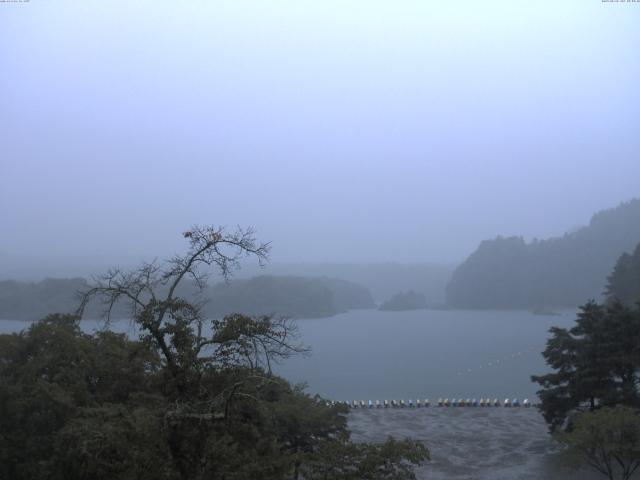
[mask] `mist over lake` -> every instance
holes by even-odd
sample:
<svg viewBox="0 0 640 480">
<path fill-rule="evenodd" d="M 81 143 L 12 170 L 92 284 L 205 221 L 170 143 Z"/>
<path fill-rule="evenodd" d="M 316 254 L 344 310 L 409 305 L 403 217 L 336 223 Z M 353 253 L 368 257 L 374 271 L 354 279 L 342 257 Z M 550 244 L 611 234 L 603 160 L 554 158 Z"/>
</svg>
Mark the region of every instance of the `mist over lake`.
<svg viewBox="0 0 640 480">
<path fill-rule="evenodd" d="M 640 26 L 640 0 L 484 1 L 291 1 L 220 0 L 209 2 L 0 0 L 0 459 L 1 480 L 640 480 Z"/>
</svg>

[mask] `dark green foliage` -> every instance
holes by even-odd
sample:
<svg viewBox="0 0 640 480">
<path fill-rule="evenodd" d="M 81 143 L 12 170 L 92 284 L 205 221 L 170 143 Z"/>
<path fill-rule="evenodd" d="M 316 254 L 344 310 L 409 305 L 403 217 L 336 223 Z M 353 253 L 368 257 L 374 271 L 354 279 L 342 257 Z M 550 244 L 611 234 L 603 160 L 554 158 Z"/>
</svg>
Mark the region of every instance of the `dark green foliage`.
<svg viewBox="0 0 640 480">
<path fill-rule="evenodd" d="M 640 301 L 640 242 L 636 247 L 632 254 L 624 253 L 618 260 L 612 273 L 608 277 L 608 283 L 606 289 L 606 294 L 611 301 L 616 300 L 627 306 L 631 306 Z"/>
<path fill-rule="evenodd" d="M 149 403 L 148 399 L 143 403 L 141 398 L 138 405 L 114 404 L 105 404 L 80 410 L 57 434 L 54 441 L 54 451 L 51 461 L 59 478 L 76 478 L 107 479 L 111 478 L 142 479 L 178 479 L 170 460 L 170 450 L 166 444 L 162 413 L 164 409 Z"/>
<path fill-rule="evenodd" d="M 93 298 L 99 298 L 108 315 L 119 301 L 126 304 L 141 333 L 138 342 L 107 331 L 88 336 L 79 329 L 77 316 L 52 315 L 19 334 L 0 335 L 0 477 L 15 480 L 37 479 L 226 480 L 300 478 L 308 472 L 345 464 L 364 478 L 399 480 L 412 478 L 412 466 L 426 457 L 426 449 L 418 443 L 389 441 L 379 445 L 351 445 L 346 424 L 346 408 L 309 395 L 270 372 L 272 362 L 306 350 L 296 343 L 295 329 L 288 320 L 232 314 L 220 320 L 207 320 L 198 304 L 178 296 L 179 284 L 188 276 L 204 292 L 206 276 L 198 268 L 215 264 L 225 276 L 236 265 L 240 257 L 249 254 L 263 259 L 269 248 L 256 243 L 249 230 L 227 234 L 221 229 L 195 227 L 184 234 L 190 245 L 187 255 L 174 257 L 163 265 L 145 264 L 130 273 L 112 269 L 83 294 L 79 315 Z M 349 457 L 327 455 L 327 444 L 357 452 Z"/>
<path fill-rule="evenodd" d="M 423 309 L 427 307 L 426 300 L 424 295 L 410 290 L 406 292 L 401 292 L 396 294 L 388 300 L 383 303 L 379 308 L 379 310 L 388 311 L 395 311 L 410 310 Z"/>
<path fill-rule="evenodd" d="M 574 413 L 597 408 L 601 406 L 621 404 L 640 407 L 639 377 L 640 367 L 640 306 L 629 308 L 615 302 L 605 306 L 591 302 L 582 306 L 574 327 L 569 330 L 555 327 L 551 329 L 551 337 L 543 354 L 554 373 L 531 377 L 543 387 L 538 393 L 541 400 L 541 409 L 552 430 L 565 426 L 567 421 Z"/>
<path fill-rule="evenodd" d="M 555 438 L 566 447 L 562 453 L 567 464 L 572 467 L 578 467 L 585 464 L 604 475 L 611 480 L 618 478 L 622 480 L 628 480 L 640 466 L 640 410 L 622 406 L 605 407 L 596 411 L 582 413 L 575 418 L 570 431 L 556 433 Z"/>
<path fill-rule="evenodd" d="M 0 478 L 22 479 L 41 478 L 88 478 L 70 473 L 81 470 L 82 458 L 76 458 L 81 451 L 90 456 L 92 445 L 106 451 L 98 457 L 104 462 L 117 464 L 129 460 L 134 451 L 123 450 L 131 447 L 114 431 L 104 428 L 104 418 L 111 417 L 119 422 L 136 421 L 136 417 L 125 419 L 124 412 L 140 403 L 148 416 L 151 404 L 164 401 L 153 393 L 153 385 L 160 366 L 159 357 L 145 345 L 127 340 L 124 336 L 108 332 L 86 335 L 81 332 L 75 317 L 67 315 L 52 315 L 19 334 L 0 335 L 0 454 Z M 70 448 L 79 429 L 85 429 L 88 434 L 76 439 L 80 448 L 67 457 L 77 463 L 65 462 L 65 452 Z M 93 478 L 108 478 L 114 471 L 94 461 L 91 468 L 104 469 L 106 475 Z M 147 421 L 159 427 L 159 415 Z M 138 448 L 145 449 L 152 446 L 147 442 L 141 442 Z M 116 448 L 108 453 L 110 441 Z"/>
<path fill-rule="evenodd" d="M 354 445 L 349 442 L 345 405 L 327 406 L 323 399 L 306 395 L 301 387 L 290 387 L 286 381 L 268 374 L 258 365 L 256 351 L 250 351 L 248 344 L 266 334 L 270 335 L 275 331 L 267 318 L 253 320 L 239 315 L 219 322 L 212 357 L 182 357 L 175 375 L 167 370 L 167 365 L 150 345 L 149 340 L 131 341 L 110 331 L 88 335 L 81 332 L 74 317 L 55 315 L 35 324 L 20 334 L 0 335 L 0 478 L 23 479 L 61 479 L 74 478 L 113 479 L 296 478 L 302 471 L 312 479 L 310 472 L 347 468 L 353 472 L 372 472 L 370 476 L 336 476 L 327 478 L 364 478 L 397 479 L 413 478 L 411 465 L 425 458 L 426 450 L 422 445 L 392 441 L 378 445 Z M 340 455 L 334 458 L 327 455 L 332 446 L 339 446 Z M 185 347 L 176 342 L 172 348 L 177 353 Z M 352 451 L 357 453 L 348 460 L 344 452 Z"/>
<path fill-rule="evenodd" d="M 527 309 L 565 307 L 575 307 L 588 298 L 598 298 L 603 292 L 605 278 L 622 252 L 632 250 L 640 241 L 640 199 L 635 199 L 616 208 L 600 212 L 594 215 L 589 225 L 562 237 L 528 243 L 521 237 L 498 238 L 494 240 L 482 242 L 476 251 L 456 269 L 447 287 L 447 302 L 452 306 L 464 308 L 522 308 Z"/>
<path fill-rule="evenodd" d="M 305 469 L 303 477 L 307 480 L 384 480 L 388 479 L 405 480 L 416 479 L 412 468 L 430 458 L 428 450 L 421 444 L 407 439 L 400 441 L 389 438 L 385 443 L 377 444 L 355 444 L 346 442 L 334 441 L 324 443 L 318 453 L 317 459 L 313 459 Z"/>
</svg>

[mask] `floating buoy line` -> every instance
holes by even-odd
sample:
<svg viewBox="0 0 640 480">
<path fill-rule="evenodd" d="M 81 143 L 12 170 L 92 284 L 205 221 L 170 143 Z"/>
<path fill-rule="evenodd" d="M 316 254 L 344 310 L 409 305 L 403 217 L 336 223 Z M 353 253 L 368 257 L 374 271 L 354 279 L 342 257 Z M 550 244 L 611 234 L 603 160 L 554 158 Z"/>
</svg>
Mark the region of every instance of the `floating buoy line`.
<svg viewBox="0 0 640 480">
<path fill-rule="evenodd" d="M 485 370 L 495 368 L 504 365 L 508 365 L 510 361 L 533 353 L 540 354 L 540 349 L 537 347 L 532 347 L 527 349 L 516 351 L 498 358 L 495 358 L 477 366 L 474 368 L 468 368 L 457 371 L 457 376 L 460 376 L 477 373 L 478 370 Z"/>
<path fill-rule="evenodd" d="M 524 399 L 521 403 L 517 398 L 511 399 L 507 398 L 503 400 L 496 398 L 482 398 L 478 399 L 451 398 L 438 398 L 434 405 L 438 407 L 493 407 L 516 408 L 521 406 L 525 408 L 531 407 L 532 403 L 528 399 Z M 382 401 L 378 400 L 373 400 L 334 401 L 327 402 L 327 406 L 334 406 L 338 404 L 342 404 L 354 409 L 404 408 L 426 408 L 431 406 L 430 399 L 410 399 L 405 402 L 405 399 L 395 400 L 385 400 Z"/>
<path fill-rule="evenodd" d="M 432 405 L 435 407 L 482 407 L 486 408 L 491 407 L 515 408 L 520 407 L 528 408 L 535 405 L 525 398 L 521 403 L 517 397 L 512 399 L 506 398 L 502 400 L 498 398 L 488 398 L 440 398 Z M 428 399 L 390 400 L 374 400 L 328 401 L 327 405 L 343 404 L 353 409 L 373 409 L 396 408 L 425 408 L 431 406 L 431 401 Z M 486 370 L 508 364 L 510 360 L 519 358 L 532 353 L 539 353 L 539 347 L 532 347 L 527 349 L 512 352 L 501 357 L 490 360 L 473 368 L 462 369 L 457 372 L 458 376 L 475 373 L 479 370 Z"/>
</svg>

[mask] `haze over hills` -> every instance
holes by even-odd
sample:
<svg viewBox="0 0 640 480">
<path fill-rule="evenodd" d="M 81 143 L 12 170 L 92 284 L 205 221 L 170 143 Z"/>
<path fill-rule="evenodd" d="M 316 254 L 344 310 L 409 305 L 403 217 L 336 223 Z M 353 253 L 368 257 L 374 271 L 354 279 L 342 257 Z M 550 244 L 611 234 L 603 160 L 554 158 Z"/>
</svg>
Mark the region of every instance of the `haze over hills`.
<svg viewBox="0 0 640 480">
<path fill-rule="evenodd" d="M 387 299 L 399 291 L 412 290 L 423 294 L 429 304 L 436 304 L 443 303 L 445 299 L 445 288 L 456 265 L 433 263 L 402 263 L 396 262 L 374 263 L 331 263 L 280 263 L 268 264 L 262 271 L 251 264 L 236 273 L 238 278 L 257 275 L 261 272 L 273 275 L 291 275 L 305 277 L 327 277 L 344 279 L 367 287 L 376 302 L 381 302 Z"/>
<path fill-rule="evenodd" d="M 209 289 L 211 314 L 219 315 L 236 309 L 254 313 L 273 313 L 301 317 L 330 315 L 352 308 L 370 308 L 374 301 L 380 303 L 398 292 L 411 290 L 423 295 L 428 305 L 446 304 L 455 308 L 538 308 L 575 307 L 590 298 L 599 299 L 605 290 L 604 280 L 622 253 L 631 251 L 640 241 L 640 199 L 634 199 L 617 207 L 596 213 L 586 227 L 573 228 L 563 236 L 528 242 L 522 237 L 499 237 L 482 243 L 457 269 L 450 265 L 433 263 L 268 263 L 263 269 L 249 262 L 233 275 L 234 283 Z M 27 262 L 0 252 L 0 279 L 16 279 L 20 282 L 0 282 L 0 310 L 6 318 L 34 318 L 35 312 L 51 312 L 56 305 L 66 305 L 83 278 L 106 269 L 108 259 L 96 258 L 91 262 L 31 259 Z M 23 281 L 31 281 L 35 300 L 25 301 L 21 307 L 15 307 L 26 287 Z M 250 288 L 258 300 L 240 300 L 251 296 L 241 290 Z M 123 267 L 138 264 L 133 258 L 127 258 Z M 45 277 L 68 277 L 56 281 Z M 212 277 L 212 285 L 222 279 Z M 255 280 L 263 275 L 270 280 Z M 42 296 L 45 291 L 51 294 L 47 297 Z M 269 295 L 279 298 L 268 299 Z"/>
<path fill-rule="evenodd" d="M 216 283 L 207 288 L 197 300 L 206 300 L 203 306 L 204 314 L 211 318 L 219 318 L 231 313 L 243 313 L 251 315 L 272 315 L 302 318 L 331 316 L 352 309 L 374 308 L 374 302 L 366 287 L 344 280 L 324 277 L 314 278 L 263 275 L 246 279 L 237 279 L 227 283 Z M 78 305 L 77 292 L 87 290 L 90 284 L 83 278 L 66 279 L 46 279 L 39 282 L 0 281 L 0 319 L 23 320 L 38 320 L 53 312 L 73 313 Z M 191 301 L 196 300 L 194 287 L 189 285 L 177 291 L 180 296 Z M 98 318 L 102 312 L 100 305 L 95 303 L 90 305 L 83 318 Z M 112 313 L 113 318 L 127 318 L 131 312 L 117 306 Z"/>
<path fill-rule="evenodd" d="M 385 311 L 396 311 L 415 310 L 427 308 L 427 304 L 424 295 L 411 290 L 406 292 L 399 292 L 381 304 L 378 310 Z"/>
<path fill-rule="evenodd" d="M 640 199 L 633 199 L 614 208 L 601 211 L 595 214 L 588 225 L 559 237 L 528 242 L 521 237 L 499 237 L 481 243 L 475 252 L 455 270 L 446 289 L 448 305 L 460 308 L 514 308 L 575 307 L 590 299 L 600 299 L 604 291 L 606 278 L 623 252 L 631 252 L 640 241 Z"/>
<path fill-rule="evenodd" d="M 237 279 L 227 283 L 222 282 L 215 285 L 206 292 L 206 296 L 210 299 L 204 310 L 213 317 L 221 317 L 228 314 L 240 312 L 251 315 L 273 314 L 299 318 L 314 317 L 328 317 L 351 309 L 374 308 L 374 302 L 368 290 L 363 286 L 343 280 L 324 277 L 316 278 L 307 278 L 303 277 L 263 275 L 246 279 Z"/>
<path fill-rule="evenodd" d="M 244 279 L 262 275 L 339 278 L 365 286 L 370 292 L 376 302 L 382 302 L 399 291 L 411 290 L 424 294 L 428 304 L 439 304 L 445 302 L 445 287 L 456 265 L 441 263 L 400 263 L 396 262 L 376 263 L 303 262 L 297 263 L 288 263 L 280 262 L 268 263 L 262 268 L 251 262 L 246 262 L 241 269 L 233 273 L 233 278 Z M 87 278 L 104 271 L 113 266 L 113 262 L 106 258 L 37 258 L 22 258 L 0 252 L 0 280 L 14 280 L 32 282 L 39 282 L 47 278 Z M 142 260 L 125 255 L 122 261 L 117 264 L 124 269 L 135 267 Z M 220 276 L 211 281 L 221 281 Z"/>
</svg>

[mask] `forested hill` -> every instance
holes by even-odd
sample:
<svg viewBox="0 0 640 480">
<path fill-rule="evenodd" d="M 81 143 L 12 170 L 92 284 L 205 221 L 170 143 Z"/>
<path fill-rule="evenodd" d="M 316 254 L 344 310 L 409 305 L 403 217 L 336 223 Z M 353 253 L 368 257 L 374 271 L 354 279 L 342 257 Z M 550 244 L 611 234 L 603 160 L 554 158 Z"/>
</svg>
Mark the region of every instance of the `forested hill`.
<svg viewBox="0 0 640 480">
<path fill-rule="evenodd" d="M 514 308 L 575 307 L 590 299 L 600 299 L 605 289 L 606 278 L 623 252 L 632 251 L 640 241 L 640 199 L 634 199 L 615 208 L 595 213 L 588 226 L 560 237 L 526 243 L 522 237 L 499 237 L 493 240 L 483 241 L 475 252 L 455 270 L 446 290 L 448 305 L 460 308 Z"/>
<path fill-rule="evenodd" d="M 384 311 L 394 311 L 415 310 L 427 308 L 426 298 L 423 294 L 412 291 L 405 292 L 399 292 L 380 305 L 379 310 Z"/>
<path fill-rule="evenodd" d="M 242 313 L 251 315 L 270 314 L 300 318 L 330 316 L 351 309 L 375 307 L 374 302 L 368 290 L 363 286 L 344 280 L 323 277 L 319 278 L 308 278 L 289 276 L 260 276 L 248 279 L 237 279 L 230 282 L 213 285 L 201 296 L 209 301 L 203 306 L 206 316 L 219 317 L 229 313 Z M 0 281 L 0 319 L 25 320 L 36 320 L 54 312 L 69 313 L 75 311 L 78 303 L 77 292 L 88 289 L 89 285 L 84 278 L 73 279 L 48 279 L 38 282 Z M 84 315 L 88 318 L 96 318 L 100 313 L 100 306 L 93 305 Z M 187 286 L 178 293 L 191 301 L 194 288 Z M 125 309 L 116 307 L 112 315 L 122 318 L 129 315 Z"/>
<path fill-rule="evenodd" d="M 212 316 L 218 317 L 231 313 L 239 312 L 251 315 L 274 314 L 300 318 L 311 317 L 326 317 L 351 309 L 373 308 L 375 305 L 370 293 L 365 287 L 348 281 L 324 277 L 312 278 L 289 276 L 276 276 L 264 275 L 246 279 L 237 279 L 229 283 L 216 283 L 207 296 L 211 299 L 206 307 L 207 313 Z"/>
</svg>

